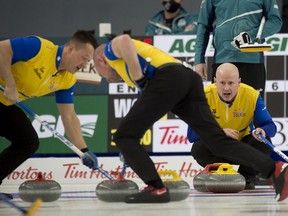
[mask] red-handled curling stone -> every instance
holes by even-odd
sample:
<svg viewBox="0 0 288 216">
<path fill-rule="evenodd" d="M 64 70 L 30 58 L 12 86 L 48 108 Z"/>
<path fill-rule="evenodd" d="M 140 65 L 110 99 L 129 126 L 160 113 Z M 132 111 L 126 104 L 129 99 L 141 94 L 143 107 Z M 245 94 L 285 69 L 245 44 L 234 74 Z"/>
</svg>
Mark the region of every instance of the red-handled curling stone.
<svg viewBox="0 0 288 216">
<path fill-rule="evenodd" d="M 120 172 L 115 172 L 111 174 L 117 177 L 116 178 L 115 180 L 105 180 L 99 183 L 96 188 L 96 196 L 97 196 L 99 200 L 107 202 L 122 202 L 124 201 L 126 196 L 129 195 L 139 192 L 139 188 L 137 184 L 134 182 L 130 180 L 126 180 L 122 175 Z"/>
<path fill-rule="evenodd" d="M 186 199 L 189 195 L 190 191 L 190 187 L 188 183 L 181 178 L 179 176 L 176 172 L 177 171 L 169 170 L 161 170 L 157 172 L 159 173 L 159 175 L 163 177 L 164 176 L 168 177 L 169 176 L 171 177 L 172 175 L 172 178 L 162 178 L 162 180 L 165 186 L 169 189 L 170 197 L 171 201 L 180 201 Z"/>
<path fill-rule="evenodd" d="M 198 174 L 194 177 L 193 181 L 193 185 L 194 189 L 200 192 L 208 192 L 208 190 L 206 188 L 206 182 L 209 177 L 211 174 L 211 172 L 216 171 L 219 167 L 222 164 L 220 163 L 213 163 L 215 164 L 210 164 L 206 165 L 204 169 Z"/>
<path fill-rule="evenodd" d="M 243 176 L 233 169 L 233 166 L 229 164 L 221 164 L 217 170 L 212 172 L 211 173 L 211 174 L 207 180 L 205 185 L 207 190 L 214 193 L 237 193 L 244 190 L 246 183 L 245 177 Z"/>
<path fill-rule="evenodd" d="M 46 180 L 43 176 L 41 172 L 39 172 L 36 180 L 28 180 L 23 183 L 19 186 L 19 196 L 23 201 L 32 202 L 33 202 L 40 198 L 43 202 L 50 202 L 55 201 L 59 199 L 61 195 L 61 187 L 59 183 L 53 180 Z"/>
</svg>

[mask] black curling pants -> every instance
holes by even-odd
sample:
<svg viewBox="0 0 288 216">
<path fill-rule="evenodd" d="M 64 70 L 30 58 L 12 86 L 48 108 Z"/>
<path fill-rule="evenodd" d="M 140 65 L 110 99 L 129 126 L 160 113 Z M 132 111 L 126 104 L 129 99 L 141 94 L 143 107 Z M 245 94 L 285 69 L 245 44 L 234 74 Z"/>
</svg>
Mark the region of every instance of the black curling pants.
<svg viewBox="0 0 288 216">
<path fill-rule="evenodd" d="M 10 106 L 6 106 L 0 103 L 0 136 L 4 137 L 8 140 L 11 141 L 11 145 L 9 146 L 0 153 L 0 185 L 3 179 L 12 172 L 27 159 L 35 153 L 39 146 L 39 140 L 37 134 L 32 125 L 29 119 L 26 115 L 20 108 L 15 105 Z"/>
<path fill-rule="evenodd" d="M 202 80 L 199 75 L 179 64 L 174 64 L 156 70 L 154 76 L 149 82 L 145 89 L 126 116 L 121 122 L 114 136 L 114 140 L 119 149 L 130 166 L 145 183 L 152 181 L 158 180 L 159 176 L 156 170 L 153 162 L 146 151 L 140 144 L 140 140 L 148 128 L 156 121 L 170 111 L 174 113 L 191 127 L 205 143 L 206 147 L 214 154 L 219 157 L 234 161 L 238 164 L 250 167 L 262 173 L 263 176 L 269 177 L 275 169 L 275 163 L 270 157 L 254 148 L 227 137 L 212 115 L 204 93 Z"/>
<path fill-rule="evenodd" d="M 234 160 L 230 161 L 220 157 L 216 156 L 211 152 L 209 150 L 203 142 L 204 141 L 199 140 L 199 141 L 194 142 L 191 149 L 191 153 L 194 158 L 197 162 L 199 164 L 203 167 L 204 167 L 209 164 L 216 163 L 229 163 L 234 164 Z M 269 147 L 265 144 L 264 143 L 257 140 L 251 135 L 253 134 L 250 134 L 242 138 L 243 145 L 248 145 L 262 152 L 268 156 L 272 153 L 272 151 L 270 147 Z M 250 167 L 244 166 L 246 165 L 241 165 L 238 170 L 239 173 L 243 175 L 247 179 L 253 179 L 258 173 L 259 172 Z"/>
</svg>

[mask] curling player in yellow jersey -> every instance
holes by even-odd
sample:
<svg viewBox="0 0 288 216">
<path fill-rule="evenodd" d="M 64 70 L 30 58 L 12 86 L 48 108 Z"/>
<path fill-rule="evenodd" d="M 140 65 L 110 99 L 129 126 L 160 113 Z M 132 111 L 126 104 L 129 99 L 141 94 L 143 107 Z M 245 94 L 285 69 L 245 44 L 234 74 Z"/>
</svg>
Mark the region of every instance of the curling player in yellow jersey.
<svg viewBox="0 0 288 216">
<path fill-rule="evenodd" d="M 0 41 L 0 85 L 4 88 L 4 92 L 0 91 L 0 136 L 4 137 L 12 143 L 0 153 L 0 185 L 5 178 L 34 153 L 38 150 L 39 142 L 37 134 L 27 116 L 15 103 L 21 101 L 34 97 L 42 96 L 50 93 L 55 92 L 56 100 L 66 133 L 73 144 L 84 152 L 84 156 L 81 158 L 83 163 L 90 168 L 98 167 L 97 157 L 91 152 L 88 149 L 81 132 L 80 123 L 74 110 L 73 97 L 74 86 L 76 81 L 75 72 L 84 67 L 93 56 L 94 51 L 97 46 L 97 42 L 93 35 L 88 31 L 77 31 L 64 46 L 58 46 L 47 40 L 36 36 L 31 36 L 20 38 L 14 38 Z M 11 194 L 5 194 L 9 199 L 13 198 Z"/>
<path fill-rule="evenodd" d="M 107 44 L 103 44 L 98 47 L 94 54 L 95 67 L 100 76 L 104 77 L 110 82 L 119 82 L 122 80 L 130 86 L 139 88 L 140 93 L 138 99 L 125 117 L 121 122 L 114 136 L 114 141 L 129 165 L 144 182 L 148 185 L 144 190 L 138 193 L 127 196 L 124 202 L 131 203 L 162 203 L 170 201 L 169 191 L 164 185 L 149 155 L 140 144 L 140 140 L 146 131 L 155 122 L 168 112 L 171 111 L 184 121 L 191 127 L 210 150 L 213 153 L 227 159 L 233 159 L 237 163 L 248 167 L 252 167 L 266 177 L 272 177 L 278 201 L 284 200 L 288 195 L 288 173 L 287 164 L 282 162 L 275 162 L 268 156 L 250 146 L 226 136 L 212 115 L 204 93 L 201 77 L 197 73 L 181 64 L 178 60 L 156 48 L 143 42 L 131 39 L 129 35 L 120 35 Z"/>
<path fill-rule="evenodd" d="M 207 85 L 204 89 L 208 103 L 215 119 L 223 129 L 226 135 L 236 140 L 240 140 L 247 145 L 249 145 L 269 156 L 272 151 L 272 149 L 261 141 L 252 131 L 256 129 L 256 132 L 269 139 L 275 136 L 276 132 L 276 126 L 269 113 L 259 92 L 253 88 L 241 82 L 238 69 L 234 64 L 228 63 L 222 63 L 217 69 L 213 84 Z M 193 143 L 191 151 L 193 157 L 201 166 L 206 167 L 208 164 L 224 162 L 234 164 L 233 159 L 224 159 L 210 152 L 209 148 L 204 144 L 189 126 L 187 136 L 189 141 Z M 258 172 L 252 167 L 247 167 L 243 165 L 239 167 L 238 172 L 244 176 L 246 180 L 246 185 L 245 189 L 255 189 L 254 181 Z"/>
</svg>

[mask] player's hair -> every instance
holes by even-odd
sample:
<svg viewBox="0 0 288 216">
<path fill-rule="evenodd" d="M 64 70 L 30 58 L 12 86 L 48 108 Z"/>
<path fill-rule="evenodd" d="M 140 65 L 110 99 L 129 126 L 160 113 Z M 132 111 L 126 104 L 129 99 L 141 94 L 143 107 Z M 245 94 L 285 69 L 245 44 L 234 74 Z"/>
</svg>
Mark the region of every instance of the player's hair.
<svg viewBox="0 0 288 216">
<path fill-rule="evenodd" d="M 98 48 L 98 43 L 95 37 L 94 36 L 94 31 L 90 31 L 78 30 L 78 31 L 74 33 L 72 37 L 70 39 L 68 43 L 73 43 L 73 42 L 77 44 L 84 44 L 88 43 L 91 44 L 95 50 L 97 46 Z"/>
</svg>

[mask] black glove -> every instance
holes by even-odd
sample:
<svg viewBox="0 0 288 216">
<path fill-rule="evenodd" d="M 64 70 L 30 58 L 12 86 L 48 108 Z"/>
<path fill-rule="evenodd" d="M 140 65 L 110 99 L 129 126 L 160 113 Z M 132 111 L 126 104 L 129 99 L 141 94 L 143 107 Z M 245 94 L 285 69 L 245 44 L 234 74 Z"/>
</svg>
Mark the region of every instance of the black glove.
<svg viewBox="0 0 288 216">
<path fill-rule="evenodd" d="M 140 92 L 142 92 L 146 86 L 148 82 L 148 76 L 147 75 L 143 75 L 145 76 L 140 79 L 136 81 L 135 81 Z"/>
<path fill-rule="evenodd" d="M 251 43 L 251 40 L 249 34 L 246 32 L 241 32 L 241 33 L 232 39 L 234 40 L 230 43 L 237 49 L 241 48 L 240 47 L 240 45 L 249 44 Z"/>
</svg>

